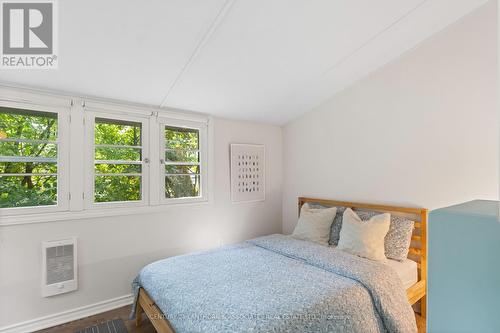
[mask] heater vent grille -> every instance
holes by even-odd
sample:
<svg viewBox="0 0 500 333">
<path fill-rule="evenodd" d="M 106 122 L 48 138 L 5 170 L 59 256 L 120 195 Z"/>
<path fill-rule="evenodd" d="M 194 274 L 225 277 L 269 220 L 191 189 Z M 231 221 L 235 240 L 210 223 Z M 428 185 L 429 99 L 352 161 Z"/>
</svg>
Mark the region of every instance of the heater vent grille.
<svg viewBox="0 0 500 333">
<path fill-rule="evenodd" d="M 62 245 L 60 246 L 50 247 L 46 249 L 47 262 L 46 266 L 47 272 L 47 284 L 52 284 L 75 279 L 74 278 L 74 245 Z"/>
<path fill-rule="evenodd" d="M 42 291 L 42 296 L 49 296 L 69 292 L 77 289 L 77 261 L 76 238 L 61 240 L 53 241 L 47 241 L 42 243 L 43 268 Z"/>
</svg>

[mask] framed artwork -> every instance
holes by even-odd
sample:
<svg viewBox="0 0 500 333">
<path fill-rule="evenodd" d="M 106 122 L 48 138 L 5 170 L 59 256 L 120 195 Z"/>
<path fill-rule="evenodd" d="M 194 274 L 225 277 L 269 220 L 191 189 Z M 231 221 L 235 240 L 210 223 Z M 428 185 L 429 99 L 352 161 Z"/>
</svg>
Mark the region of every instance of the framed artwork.
<svg viewBox="0 0 500 333">
<path fill-rule="evenodd" d="M 231 168 L 231 198 L 232 202 L 242 202 L 261 201 L 265 200 L 265 146 L 254 144 L 231 144 L 230 150 Z"/>
</svg>

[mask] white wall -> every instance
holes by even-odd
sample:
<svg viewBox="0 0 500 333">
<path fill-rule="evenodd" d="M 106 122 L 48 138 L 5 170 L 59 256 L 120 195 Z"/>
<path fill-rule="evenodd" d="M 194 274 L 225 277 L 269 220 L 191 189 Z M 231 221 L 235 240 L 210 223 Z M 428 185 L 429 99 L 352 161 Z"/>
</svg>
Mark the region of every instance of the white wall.
<svg viewBox="0 0 500 333">
<path fill-rule="evenodd" d="M 297 218 L 297 197 L 301 195 L 345 200 L 427 207 L 431 209 L 477 198 L 498 199 L 498 123 L 496 110 L 497 39 L 496 22 L 496 0 L 491 2 L 424 42 L 415 49 L 338 94 L 322 105 L 285 126 L 283 142 L 284 170 L 283 227 L 285 234 L 293 231 Z"/>
<path fill-rule="evenodd" d="M 172 207 L 168 212 L 148 215 L 134 215 L 0 227 L 0 327 L 60 312 L 129 294 L 132 280 L 142 266 L 157 259 L 201 249 L 216 247 L 221 240 L 226 244 L 266 234 L 281 232 L 282 171 L 282 136 L 280 127 L 262 124 L 214 119 L 214 153 L 212 199 L 208 204 Z M 266 201 L 247 204 L 232 204 L 230 198 L 229 143 L 260 143 L 266 145 Z M 41 263 L 40 245 L 42 241 L 77 236 L 79 240 L 79 291 L 49 298 L 40 297 Z"/>
</svg>

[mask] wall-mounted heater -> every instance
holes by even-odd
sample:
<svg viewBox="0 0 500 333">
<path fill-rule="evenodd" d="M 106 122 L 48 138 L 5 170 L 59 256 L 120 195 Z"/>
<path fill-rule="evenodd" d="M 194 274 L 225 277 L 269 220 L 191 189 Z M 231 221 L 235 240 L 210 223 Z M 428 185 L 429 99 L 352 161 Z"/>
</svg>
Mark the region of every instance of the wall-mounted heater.
<svg viewBox="0 0 500 333">
<path fill-rule="evenodd" d="M 73 291 L 77 289 L 77 249 L 76 238 L 72 238 L 70 239 L 52 241 L 46 241 L 42 242 L 42 296 L 46 297 Z"/>
</svg>

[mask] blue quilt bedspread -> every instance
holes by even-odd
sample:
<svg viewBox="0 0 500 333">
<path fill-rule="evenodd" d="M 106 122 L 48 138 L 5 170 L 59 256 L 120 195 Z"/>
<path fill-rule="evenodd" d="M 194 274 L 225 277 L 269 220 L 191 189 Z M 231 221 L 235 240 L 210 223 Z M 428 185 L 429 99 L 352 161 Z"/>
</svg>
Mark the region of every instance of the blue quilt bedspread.
<svg viewBox="0 0 500 333">
<path fill-rule="evenodd" d="M 281 235 L 271 235 L 209 251 L 173 257 L 155 262 L 143 268 L 133 283 L 133 289 L 137 299 L 139 287 L 144 288 L 177 332 L 364 332 L 417 332 L 415 317 L 401 282 L 394 271 L 386 265 L 351 255 L 339 250 Z"/>
</svg>

